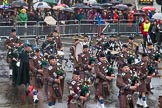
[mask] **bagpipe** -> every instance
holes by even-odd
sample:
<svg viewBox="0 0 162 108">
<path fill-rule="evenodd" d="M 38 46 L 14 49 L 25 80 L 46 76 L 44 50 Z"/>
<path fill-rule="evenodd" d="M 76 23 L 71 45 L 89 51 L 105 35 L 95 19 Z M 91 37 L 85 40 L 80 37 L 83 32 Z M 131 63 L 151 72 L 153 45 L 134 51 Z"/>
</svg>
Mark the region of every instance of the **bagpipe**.
<svg viewBox="0 0 162 108">
<path fill-rule="evenodd" d="M 131 79 L 131 86 L 133 86 L 137 83 L 139 82 L 139 77 L 135 75 L 133 75 Z"/>
<path fill-rule="evenodd" d="M 130 64 L 135 63 L 135 57 L 132 55 L 130 55 L 127 60 L 127 63 Z"/>
<path fill-rule="evenodd" d="M 114 74 L 114 72 L 115 72 L 113 67 L 108 67 L 106 71 L 105 72 L 105 76 L 112 76 L 110 75 Z"/>
<path fill-rule="evenodd" d="M 82 83 L 80 95 L 82 96 L 86 96 L 87 93 L 89 93 L 89 82 L 87 81 L 85 81 Z"/>
<path fill-rule="evenodd" d="M 58 69 L 56 72 L 57 76 L 63 76 L 64 72 L 64 70 L 62 69 Z"/>
<path fill-rule="evenodd" d="M 148 65 L 147 68 L 147 74 L 150 75 L 154 74 L 155 72 L 155 67 L 151 65 Z"/>
<path fill-rule="evenodd" d="M 43 78 L 43 73 L 37 72 L 36 75 L 36 86 L 39 88 L 43 86 L 43 81 L 42 76 Z M 39 64 L 43 70 L 48 68 L 48 61 L 44 58 L 42 58 Z"/>
<path fill-rule="evenodd" d="M 156 61 L 160 61 L 161 55 L 160 53 L 156 52 L 154 55 L 154 60 Z"/>
</svg>

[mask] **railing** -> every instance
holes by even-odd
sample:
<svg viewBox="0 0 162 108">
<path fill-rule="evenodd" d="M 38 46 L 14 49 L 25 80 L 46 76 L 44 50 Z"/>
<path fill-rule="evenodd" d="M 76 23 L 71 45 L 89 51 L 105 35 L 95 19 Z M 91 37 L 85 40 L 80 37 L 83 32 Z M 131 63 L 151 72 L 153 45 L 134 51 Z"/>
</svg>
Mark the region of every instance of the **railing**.
<svg viewBox="0 0 162 108">
<path fill-rule="evenodd" d="M 108 35 L 115 34 L 138 34 L 139 32 L 139 27 L 137 23 L 128 23 L 125 21 L 126 22 L 110 23 L 113 21 L 109 20 L 105 21 L 104 24 L 98 24 L 98 21 L 92 20 L 79 21 L 75 20 L 69 20 L 67 21 L 59 21 L 57 25 L 53 26 L 46 24 L 46 22 L 42 21 L 38 22 L 34 21 L 22 22 L 17 22 L 16 25 L 8 25 L 0 23 L 0 36 L 9 36 L 12 28 L 15 28 L 17 31 L 17 35 L 23 37 L 29 37 L 42 36 L 46 36 L 55 29 L 57 28 L 59 31 L 61 36 L 62 35 L 72 35 L 89 34 L 93 34 L 91 35 L 97 34 L 103 32 L 103 33 Z"/>
</svg>

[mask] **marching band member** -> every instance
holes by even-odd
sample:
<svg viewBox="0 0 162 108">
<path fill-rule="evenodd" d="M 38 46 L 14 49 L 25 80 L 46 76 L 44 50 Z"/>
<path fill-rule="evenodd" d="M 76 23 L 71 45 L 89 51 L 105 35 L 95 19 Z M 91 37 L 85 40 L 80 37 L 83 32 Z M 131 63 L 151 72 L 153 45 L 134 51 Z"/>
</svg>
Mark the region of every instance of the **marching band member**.
<svg viewBox="0 0 162 108">
<path fill-rule="evenodd" d="M 105 108 L 104 103 L 105 98 L 110 95 L 110 90 L 109 92 L 110 86 L 110 81 L 112 81 L 113 80 L 115 75 L 110 70 L 113 70 L 108 68 L 110 68 L 110 64 L 107 61 L 106 57 L 104 53 L 100 52 L 99 56 L 99 60 L 97 64 L 95 65 L 96 77 L 96 89 L 95 87 L 96 91 L 97 104 L 97 108 Z"/>
<path fill-rule="evenodd" d="M 79 54 L 78 57 L 78 61 L 80 72 L 80 77 L 82 81 L 84 81 L 86 77 L 85 73 L 87 72 L 85 71 L 89 72 L 89 69 L 92 69 L 92 67 L 93 66 L 89 65 L 89 60 L 91 56 L 90 52 L 89 51 L 88 45 L 83 45 L 83 53 Z"/>
<path fill-rule="evenodd" d="M 81 41 L 78 39 L 79 38 L 75 39 L 74 45 L 71 47 L 70 48 L 70 59 L 74 65 L 74 68 L 78 68 L 78 66 L 79 68 L 78 63 L 75 56 L 77 55 L 75 55 L 76 45 Z"/>
<path fill-rule="evenodd" d="M 31 49 L 32 46 L 30 42 L 28 41 L 27 40 L 24 44 L 24 50 L 20 54 L 19 59 L 20 57 L 20 65 L 17 78 L 17 85 L 23 85 L 21 84 L 25 85 L 26 89 L 26 93 L 30 92 L 29 91 L 28 86 L 29 88 L 30 80 L 30 73 L 29 75 L 30 71 L 30 67 L 29 60 L 31 59 L 30 54 L 32 51 L 32 47 Z"/>
<path fill-rule="evenodd" d="M 7 53 L 8 51 L 7 56 L 6 60 L 8 62 L 6 63 L 11 63 L 12 60 L 8 57 L 9 50 L 10 51 L 14 46 L 14 42 L 18 40 L 19 40 L 21 46 L 21 44 L 22 44 L 20 40 L 20 37 L 16 36 L 16 29 L 12 29 L 10 35 L 6 40 L 4 43 L 4 45 L 7 49 L 8 50 Z M 10 70 L 9 75 L 12 76 L 12 72 L 13 73 L 11 68 L 10 66 Z"/>
<path fill-rule="evenodd" d="M 113 35 L 111 36 L 110 37 L 110 38 L 108 42 L 106 42 L 103 46 L 104 51 L 105 50 L 108 61 L 109 61 L 112 65 L 114 60 L 115 60 L 115 56 L 117 55 L 113 54 L 113 51 L 119 51 L 120 47 L 120 46 L 115 37 Z"/>
<path fill-rule="evenodd" d="M 53 41 L 53 34 L 49 34 L 47 37 L 47 39 L 44 43 L 43 41 L 42 47 L 42 51 L 43 49 L 44 54 L 49 54 L 47 55 L 55 54 L 56 56 L 57 52 L 57 46 L 55 41 Z"/>
<path fill-rule="evenodd" d="M 134 43 L 134 39 L 131 35 L 128 40 L 127 46 L 128 46 L 129 55 L 131 55 L 135 57 L 138 57 L 138 54 L 139 46 L 138 46 Z"/>
<path fill-rule="evenodd" d="M 125 43 L 124 45 L 123 43 L 121 51 L 117 56 L 118 62 L 118 71 L 120 72 L 121 71 L 121 67 L 123 64 L 127 64 L 128 57 L 129 57 L 128 51 L 128 47 Z"/>
<path fill-rule="evenodd" d="M 134 92 L 137 88 L 139 85 L 139 83 L 137 82 L 133 82 L 133 76 L 127 64 L 122 64 L 121 69 L 122 70 L 118 73 L 117 78 L 116 84 L 119 89 L 119 96 L 120 108 L 127 108 L 128 105 L 129 107 L 130 108 L 135 108 L 134 93 Z"/>
<path fill-rule="evenodd" d="M 17 77 L 19 69 L 20 61 L 20 57 L 19 59 L 21 52 L 22 54 L 23 49 L 20 45 L 20 41 L 19 40 L 15 40 L 15 42 L 13 42 L 14 46 L 10 49 L 8 53 L 8 57 L 13 61 L 11 61 L 12 73 L 13 71 L 12 84 L 15 85 L 16 83 Z"/>
<path fill-rule="evenodd" d="M 74 70 L 72 78 L 73 79 L 67 82 L 68 84 L 69 91 L 70 93 L 68 97 L 68 108 L 85 108 L 84 105 L 86 101 L 87 101 L 89 96 L 90 96 L 90 92 L 88 86 L 86 82 L 83 84 L 83 82 L 81 82 L 80 78 L 80 74 L 79 70 Z"/>
<path fill-rule="evenodd" d="M 32 92 L 33 96 L 33 100 L 35 104 L 36 103 L 39 101 L 38 96 L 37 96 L 39 91 L 38 91 L 43 85 L 42 79 L 43 75 L 43 70 L 42 65 L 41 67 L 43 57 L 41 57 L 40 51 L 41 50 L 37 48 L 36 50 L 35 48 L 34 54 L 31 58 L 29 62 L 30 64 L 31 75 L 30 76 L 31 81 L 30 82 L 30 87 L 32 87 L 32 91 L 29 92 Z"/>
<path fill-rule="evenodd" d="M 148 106 L 146 100 L 147 85 L 149 80 L 151 80 L 153 76 L 153 72 L 151 71 L 152 72 L 148 71 L 151 69 L 149 68 L 152 68 L 150 63 L 149 61 L 148 54 L 144 53 L 143 52 L 141 61 L 137 64 L 136 63 L 137 67 L 137 73 L 140 79 L 139 79 L 141 84 L 140 85 L 137 89 L 137 90 L 139 93 L 139 97 L 137 101 L 137 105 L 142 106 L 145 108 L 149 107 Z"/>
<path fill-rule="evenodd" d="M 64 85 L 65 73 L 61 66 L 63 66 L 57 62 L 57 58 L 55 56 L 51 55 L 50 55 L 48 59 L 49 62 L 48 71 L 46 71 L 46 76 L 45 76 L 47 80 L 48 86 L 47 91 L 48 89 L 48 104 L 49 108 L 53 108 L 54 104 L 55 106 L 56 100 L 57 98 L 60 102 L 62 101 L 63 91 Z"/>
<path fill-rule="evenodd" d="M 63 51 L 62 43 L 61 39 L 57 30 L 54 30 L 53 34 L 53 38 L 56 43 L 56 46 L 58 51 Z"/>
</svg>

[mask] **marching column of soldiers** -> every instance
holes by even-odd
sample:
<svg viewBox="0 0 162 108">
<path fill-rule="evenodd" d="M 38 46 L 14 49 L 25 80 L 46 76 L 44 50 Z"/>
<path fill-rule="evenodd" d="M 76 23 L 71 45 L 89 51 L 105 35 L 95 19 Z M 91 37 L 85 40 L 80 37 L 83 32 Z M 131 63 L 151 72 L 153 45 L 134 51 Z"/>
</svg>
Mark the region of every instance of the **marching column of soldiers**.
<svg viewBox="0 0 162 108">
<path fill-rule="evenodd" d="M 120 91 L 118 96 L 120 108 L 135 108 L 136 105 L 146 108 L 148 107 L 147 99 L 146 98 L 148 94 L 152 94 L 152 88 L 151 81 L 154 76 L 158 76 L 158 65 L 160 62 L 160 54 L 158 50 L 154 46 L 152 43 L 148 43 L 146 48 L 143 50 L 141 50 L 145 52 L 139 52 L 139 47 L 134 41 L 134 37 L 130 36 L 127 43 L 123 43 L 118 40 L 115 36 L 109 36 L 108 42 L 102 33 L 102 36 L 96 39 L 97 42 L 93 44 L 87 35 L 82 41 L 80 38 L 75 39 L 75 43 L 70 49 L 70 59 L 74 67 L 72 74 L 72 79 L 66 82 L 68 86 L 69 92 L 67 103 L 68 108 L 86 108 L 86 104 L 90 99 L 90 94 L 95 94 L 96 108 L 105 108 L 105 103 L 108 98 L 111 94 L 111 89 L 113 80 L 116 80 L 116 85 Z M 36 47 L 28 41 L 23 42 L 20 38 L 16 36 L 16 30 L 12 28 L 11 34 L 5 42 L 4 44 L 7 49 L 7 61 L 10 65 L 10 69 L 12 70 L 12 85 L 15 87 L 22 85 L 25 87 L 25 92 L 27 96 L 33 96 L 33 103 L 37 103 L 41 101 L 40 94 L 45 98 L 42 98 L 46 101 L 49 108 L 54 108 L 57 102 L 62 102 L 64 91 L 64 86 L 66 75 L 66 70 L 63 69 L 62 62 L 64 53 L 62 43 L 58 31 L 55 30 L 47 36 L 47 40 L 44 41 L 40 48 Z M 138 93 L 138 97 L 136 102 L 135 93 Z M 90 87 L 94 87 L 95 91 L 90 90 Z"/>
</svg>

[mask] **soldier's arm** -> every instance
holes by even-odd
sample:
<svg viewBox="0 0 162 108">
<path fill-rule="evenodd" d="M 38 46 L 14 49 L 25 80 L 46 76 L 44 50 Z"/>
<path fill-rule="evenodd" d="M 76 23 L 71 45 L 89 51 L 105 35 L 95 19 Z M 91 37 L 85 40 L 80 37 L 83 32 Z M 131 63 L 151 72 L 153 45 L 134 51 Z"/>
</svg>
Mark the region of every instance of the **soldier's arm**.
<svg viewBox="0 0 162 108">
<path fill-rule="evenodd" d="M 123 80 L 122 74 L 118 74 L 117 77 L 117 79 L 116 84 L 118 88 L 123 89 L 130 89 L 131 84 L 130 86 L 130 84 L 125 84 Z"/>
<path fill-rule="evenodd" d="M 62 50 L 62 45 L 61 38 L 59 36 L 57 43 L 57 48 L 60 50 Z"/>
<path fill-rule="evenodd" d="M 74 57 L 74 48 L 72 47 L 74 47 L 73 45 L 70 49 L 70 55 Z"/>
<path fill-rule="evenodd" d="M 70 94 L 73 98 L 78 99 L 80 98 L 80 94 L 75 93 L 74 89 L 73 85 L 74 86 L 76 82 L 74 81 L 69 81 L 68 83 L 68 87 Z"/>
<path fill-rule="evenodd" d="M 117 55 L 117 62 L 120 66 L 121 65 L 123 64 L 123 60 L 121 56 L 119 55 Z"/>
<path fill-rule="evenodd" d="M 99 67 L 100 66 L 96 65 L 95 66 L 96 75 L 100 78 L 104 80 L 106 80 L 106 76 L 101 72 L 100 71 Z"/>
<path fill-rule="evenodd" d="M 38 70 L 39 69 L 35 68 L 34 61 L 35 60 L 31 59 L 29 61 L 29 67 L 32 73 L 36 74 L 38 71 Z"/>
<path fill-rule="evenodd" d="M 83 61 L 83 55 L 81 53 L 79 56 L 78 54 L 78 59 L 79 67 L 83 69 L 88 69 L 88 64 L 85 64 L 81 61 Z"/>
<path fill-rule="evenodd" d="M 8 57 L 12 59 L 13 59 L 13 54 L 11 48 L 8 53 Z"/>
</svg>

